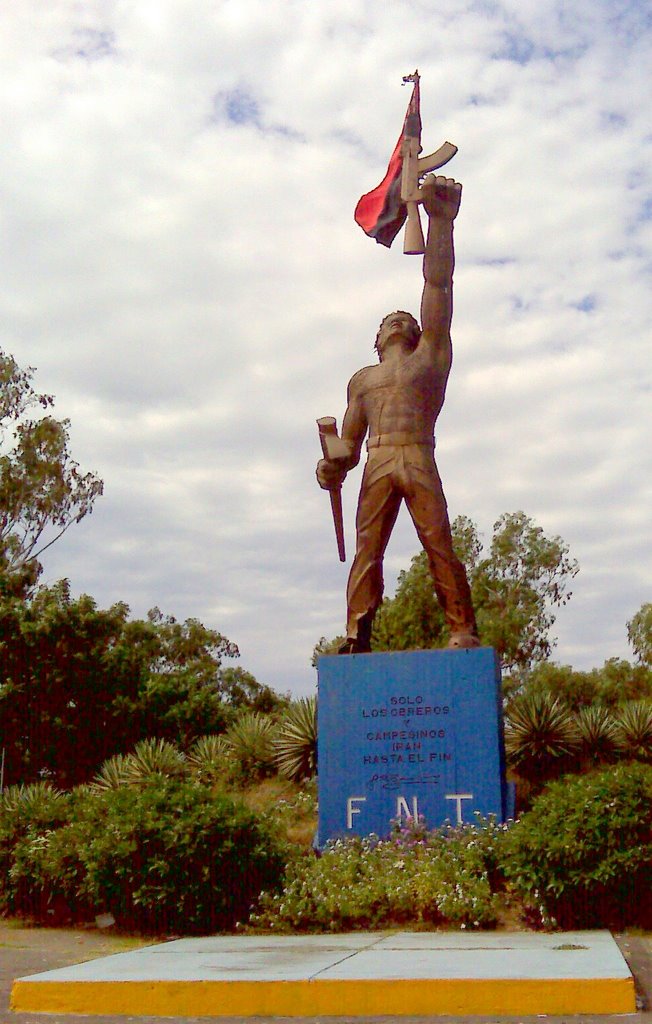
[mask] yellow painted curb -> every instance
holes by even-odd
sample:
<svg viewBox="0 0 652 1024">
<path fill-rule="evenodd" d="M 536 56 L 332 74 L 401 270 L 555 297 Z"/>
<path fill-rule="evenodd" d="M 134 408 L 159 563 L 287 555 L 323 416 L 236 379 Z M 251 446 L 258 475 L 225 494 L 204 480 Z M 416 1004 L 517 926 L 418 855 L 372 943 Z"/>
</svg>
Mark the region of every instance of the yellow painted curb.
<svg viewBox="0 0 652 1024">
<path fill-rule="evenodd" d="M 40 1012 L 164 1016 L 276 1016 L 295 1017 L 322 1016 L 445 1015 L 627 1014 L 636 1010 L 632 977 L 619 979 L 493 979 L 338 980 L 237 982 L 227 981 L 145 981 L 33 982 L 28 979 L 15 981 L 12 992 L 11 1009 L 20 1012 Z"/>
</svg>

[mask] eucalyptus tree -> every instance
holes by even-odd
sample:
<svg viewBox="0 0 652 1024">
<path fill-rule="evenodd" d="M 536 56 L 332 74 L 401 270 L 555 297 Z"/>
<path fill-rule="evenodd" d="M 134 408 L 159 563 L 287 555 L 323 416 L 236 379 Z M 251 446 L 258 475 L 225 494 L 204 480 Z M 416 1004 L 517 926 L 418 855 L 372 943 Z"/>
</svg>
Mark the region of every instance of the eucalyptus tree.
<svg viewBox="0 0 652 1024">
<path fill-rule="evenodd" d="M 32 383 L 34 371 L 32 367 L 20 368 L 13 357 L 0 349 L 0 592 L 24 596 L 35 584 L 41 571 L 40 556 L 72 526 L 91 513 L 96 500 L 103 492 L 103 483 L 95 473 L 82 471 L 70 452 L 69 419 L 57 419 L 49 412 L 55 403 L 52 396 L 35 390 Z"/>
</svg>

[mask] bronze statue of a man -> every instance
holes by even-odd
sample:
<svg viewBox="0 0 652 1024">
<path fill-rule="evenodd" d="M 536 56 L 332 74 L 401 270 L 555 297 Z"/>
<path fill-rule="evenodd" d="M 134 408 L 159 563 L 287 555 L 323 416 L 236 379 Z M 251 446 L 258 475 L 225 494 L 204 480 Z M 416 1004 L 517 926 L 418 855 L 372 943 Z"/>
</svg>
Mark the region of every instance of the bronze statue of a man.
<svg viewBox="0 0 652 1024">
<path fill-rule="evenodd" d="M 436 593 L 450 630 L 449 647 L 477 647 L 479 642 L 466 571 L 453 550 L 446 502 L 434 458 L 434 426 L 444 400 L 451 363 L 452 280 L 454 264 L 453 225 L 461 200 L 461 185 L 446 177 L 430 175 L 422 186 L 423 203 L 429 222 L 423 269 L 425 282 L 421 306 L 422 329 L 410 314 L 400 311 L 389 314 L 382 322 L 375 342 L 380 364 L 364 367 L 353 376 L 348 386 L 348 404 L 342 427 L 342 438 L 347 448 L 346 458 L 322 459 L 317 466 L 318 483 L 327 490 L 340 486 L 349 469 L 357 465 L 365 436 L 369 431 L 367 461 L 361 486 L 356 519 L 357 547 L 347 586 L 347 637 L 340 653 L 369 652 L 372 623 L 383 596 L 383 557 L 403 498 L 427 555 Z"/>
</svg>

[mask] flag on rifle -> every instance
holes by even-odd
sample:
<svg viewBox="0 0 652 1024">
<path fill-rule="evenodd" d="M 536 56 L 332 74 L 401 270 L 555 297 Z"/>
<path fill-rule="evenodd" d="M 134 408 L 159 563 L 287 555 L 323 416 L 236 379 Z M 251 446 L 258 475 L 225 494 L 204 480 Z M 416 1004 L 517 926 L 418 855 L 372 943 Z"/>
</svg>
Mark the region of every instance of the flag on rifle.
<svg viewBox="0 0 652 1024">
<path fill-rule="evenodd" d="M 391 157 L 385 177 L 375 189 L 361 197 L 355 209 L 355 220 L 367 235 L 374 238 L 379 243 L 389 247 L 405 222 L 407 214 L 406 206 L 401 198 L 402 150 L 404 139 L 409 138 L 420 139 L 421 132 L 419 76 L 416 72 L 403 80 L 413 82 L 413 91 L 407 110 L 402 130 Z"/>
</svg>

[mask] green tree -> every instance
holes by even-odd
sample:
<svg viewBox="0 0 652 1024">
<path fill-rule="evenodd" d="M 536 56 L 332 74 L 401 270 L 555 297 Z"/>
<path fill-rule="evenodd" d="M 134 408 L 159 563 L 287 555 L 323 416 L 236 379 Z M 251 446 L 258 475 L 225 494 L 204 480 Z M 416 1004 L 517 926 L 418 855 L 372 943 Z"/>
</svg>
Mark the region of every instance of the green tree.
<svg viewBox="0 0 652 1024">
<path fill-rule="evenodd" d="M 230 666 L 221 670 L 220 689 L 222 699 L 235 708 L 245 707 L 263 713 L 270 713 L 278 711 L 287 705 L 290 695 L 279 695 L 268 686 L 260 683 L 251 673 L 239 666 Z"/>
<path fill-rule="evenodd" d="M 139 680 L 132 657 L 125 657 L 119 647 L 129 609 L 122 603 L 100 612 L 91 598 L 84 596 L 72 602 L 68 582 L 64 580 L 53 587 L 39 589 L 32 599 L 24 602 L 15 598 L 0 603 L 0 733 L 5 751 L 6 782 L 29 782 L 52 775 L 63 785 L 85 778 L 93 766 L 117 749 L 124 740 L 129 746 L 135 737 L 132 724 L 116 705 L 116 698 L 129 694 L 136 696 Z"/>
<path fill-rule="evenodd" d="M 372 649 L 377 651 L 427 649 L 443 646 L 446 635 L 446 623 L 435 594 L 425 551 L 412 558 L 409 569 L 400 571 L 394 597 L 384 600 L 374 622 L 372 637 Z"/>
<path fill-rule="evenodd" d="M 624 659 L 612 658 L 606 661 L 602 667 L 584 671 L 577 671 L 568 666 L 547 662 L 537 664 L 529 670 L 512 676 L 506 689 L 506 695 L 509 701 L 520 694 L 540 694 L 547 693 L 560 700 L 569 708 L 576 711 L 595 705 L 613 710 L 628 701 L 652 698 L 652 672 L 643 665 L 633 665 Z"/>
<path fill-rule="evenodd" d="M 640 664 L 652 670 L 652 603 L 645 603 L 627 624 L 628 639 Z"/>
<path fill-rule="evenodd" d="M 410 569 L 399 572 L 395 597 L 384 600 L 374 622 L 372 644 L 373 650 L 394 650 L 429 649 L 444 646 L 449 636 L 443 613 L 436 597 L 424 550 L 411 559 Z M 477 569 L 482 547 L 475 524 L 467 516 L 457 516 L 452 525 L 453 544 L 456 554 L 465 565 L 471 580 Z"/>
<path fill-rule="evenodd" d="M 0 593 L 24 595 L 35 585 L 41 570 L 39 558 L 74 523 L 78 522 L 91 512 L 95 501 L 103 489 L 102 481 L 93 473 L 82 473 L 70 454 L 69 421 L 56 419 L 46 412 L 53 404 L 52 396 L 39 393 L 32 386 L 33 368 L 20 369 L 12 356 L 0 351 Z M 29 414 L 39 408 L 42 414 L 34 418 Z"/>
<path fill-rule="evenodd" d="M 550 638 L 550 631 L 555 621 L 552 608 L 566 604 L 571 595 L 567 587 L 579 570 L 577 562 L 570 557 L 567 545 L 557 536 L 550 538 L 522 512 L 503 514 L 496 523 L 488 555 L 471 569 L 471 587 L 482 643 L 495 647 L 506 670 L 521 669 L 548 658 L 556 640 Z"/>
<path fill-rule="evenodd" d="M 483 546 L 476 526 L 468 517 L 460 516 L 452 524 L 454 547 L 467 569 L 481 642 L 496 649 L 506 671 L 523 670 L 548 657 L 555 642 L 549 635 L 555 619 L 552 609 L 567 602 L 571 595 L 567 587 L 579 569 L 560 537 L 550 538 L 522 512 L 503 514 L 496 523 L 488 552 L 483 556 Z M 412 559 L 410 567 L 399 574 L 395 596 L 384 600 L 375 620 L 372 638 L 372 650 L 430 649 L 445 646 L 449 634 L 436 597 L 424 550 Z M 329 653 L 330 643 L 322 638 L 314 654 Z"/>
<path fill-rule="evenodd" d="M 312 667 L 316 669 L 319 656 L 324 656 L 337 655 L 339 648 L 343 643 L 345 639 L 344 635 L 338 635 L 332 639 L 322 636 L 314 648 L 311 660 Z"/>
<path fill-rule="evenodd" d="M 197 736 L 225 731 L 239 709 L 273 700 L 273 693 L 250 676 L 240 691 L 234 690 L 232 678 L 224 682 L 223 659 L 238 656 L 237 646 L 192 618 L 182 623 L 154 608 L 145 620 L 129 620 L 129 608 L 122 602 L 102 611 L 89 596 L 72 599 L 67 580 L 49 588 L 39 588 L 30 600 L 0 599 L 0 733 L 6 753 L 6 782 L 28 782 L 46 776 L 67 787 L 88 779 L 109 756 L 131 750 L 137 741 L 151 736 L 188 746 Z"/>
</svg>

